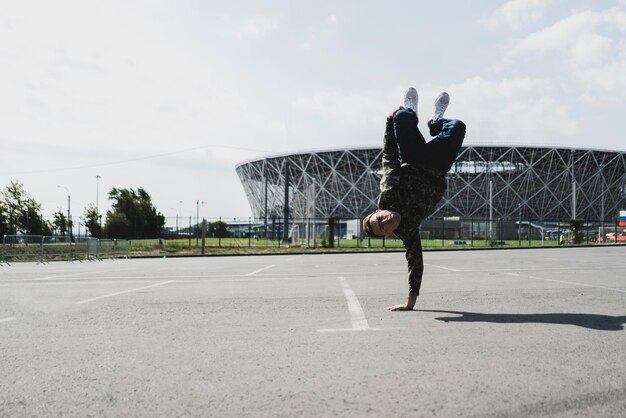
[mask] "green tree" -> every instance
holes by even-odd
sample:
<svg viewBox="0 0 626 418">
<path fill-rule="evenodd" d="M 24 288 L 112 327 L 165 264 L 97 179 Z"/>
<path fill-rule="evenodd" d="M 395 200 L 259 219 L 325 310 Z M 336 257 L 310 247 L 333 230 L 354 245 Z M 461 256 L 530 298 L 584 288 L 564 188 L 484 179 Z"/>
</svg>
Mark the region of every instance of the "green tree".
<svg viewBox="0 0 626 418">
<path fill-rule="evenodd" d="M 0 199 L 0 236 L 9 235 L 11 232 L 11 223 L 9 217 L 9 211 L 6 204 Z"/>
<path fill-rule="evenodd" d="M 105 226 L 106 235 L 111 238 L 127 238 L 125 239 L 133 238 L 133 230 L 132 226 L 125 215 L 122 213 L 107 211 L 107 218 Z"/>
<path fill-rule="evenodd" d="M 91 205 L 86 208 L 84 212 L 85 224 L 91 236 L 97 238 L 103 238 L 101 223 L 101 216 L 95 206 Z"/>
<path fill-rule="evenodd" d="M 2 236 L 10 234 L 10 222 L 8 208 L 4 202 L 0 200 L 0 236 Z"/>
<path fill-rule="evenodd" d="M 59 209 L 58 211 L 53 214 L 54 219 L 52 223 L 54 230 L 58 232 L 61 236 L 65 236 L 67 234 L 68 230 L 68 225 L 67 218 L 63 212 Z"/>
<path fill-rule="evenodd" d="M 3 224 L 2 229 L 10 233 L 20 233 L 32 235 L 46 235 L 50 233 L 50 225 L 44 222 L 41 213 L 41 205 L 32 198 L 25 190 L 22 184 L 17 181 L 13 181 L 1 191 L 2 206 L 0 209 L 0 223 Z"/>
<path fill-rule="evenodd" d="M 107 211 L 106 230 L 107 234 L 110 238 L 123 238 L 127 239 L 144 238 L 156 238 L 160 236 L 165 222 L 165 218 L 152 204 L 151 197 L 147 191 L 140 187 L 135 191 L 133 188 L 125 189 L 112 188 L 109 194 L 109 199 L 113 201 L 112 206 L 112 210 Z"/>
<path fill-rule="evenodd" d="M 207 231 L 207 236 L 211 237 L 220 238 L 224 238 L 231 237 L 232 233 L 228 229 L 228 225 L 224 222 L 220 221 L 216 221 L 208 224 Z"/>
<path fill-rule="evenodd" d="M 582 243 L 584 239 L 583 230 L 583 221 L 581 220 L 575 220 L 573 219 L 569 221 L 569 222 L 572 233 L 572 241 L 574 244 L 578 244 Z"/>
</svg>

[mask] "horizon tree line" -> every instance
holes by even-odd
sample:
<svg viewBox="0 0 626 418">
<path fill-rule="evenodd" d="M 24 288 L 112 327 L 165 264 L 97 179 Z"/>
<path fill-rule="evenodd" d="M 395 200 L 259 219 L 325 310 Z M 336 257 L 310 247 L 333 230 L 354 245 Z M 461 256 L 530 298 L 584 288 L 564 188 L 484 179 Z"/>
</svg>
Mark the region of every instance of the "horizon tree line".
<svg viewBox="0 0 626 418">
<path fill-rule="evenodd" d="M 113 202 L 111 209 L 106 212 L 103 226 L 102 221 L 102 215 L 93 204 L 88 205 L 83 212 L 84 224 L 90 235 L 96 238 L 121 238 L 125 239 L 158 238 L 162 236 L 166 217 L 155 208 L 150 195 L 144 188 L 119 188 L 113 187 L 108 194 L 108 199 Z M 33 198 L 19 181 L 13 181 L 0 192 L 0 235 L 58 235 L 63 236 L 72 235 L 72 220 L 60 209 L 54 212 L 51 222 L 43 219 L 42 205 Z"/>
</svg>

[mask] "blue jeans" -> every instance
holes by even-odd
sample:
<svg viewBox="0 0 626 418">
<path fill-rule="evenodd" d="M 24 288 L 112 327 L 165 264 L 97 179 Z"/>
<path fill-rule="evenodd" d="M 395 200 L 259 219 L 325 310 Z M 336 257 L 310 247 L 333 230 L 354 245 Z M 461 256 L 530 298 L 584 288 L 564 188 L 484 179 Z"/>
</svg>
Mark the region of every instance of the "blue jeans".
<svg viewBox="0 0 626 418">
<path fill-rule="evenodd" d="M 455 161 L 462 145 L 466 130 L 466 125 L 462 121 L 441 118 L 434 123 L 429 123 L 430 134 L 434 137 L 431 141 L 426 142 L 417 125 L 418 120 L 416 115 L 411 109 L 403 109 L 396 112 L 393 117 L 394 129 L 399 149 L 400 163 L 415 163 L 423 165 L 428 168 L 435 169 L 444 173 L 448 172 Z"/>
</svg>

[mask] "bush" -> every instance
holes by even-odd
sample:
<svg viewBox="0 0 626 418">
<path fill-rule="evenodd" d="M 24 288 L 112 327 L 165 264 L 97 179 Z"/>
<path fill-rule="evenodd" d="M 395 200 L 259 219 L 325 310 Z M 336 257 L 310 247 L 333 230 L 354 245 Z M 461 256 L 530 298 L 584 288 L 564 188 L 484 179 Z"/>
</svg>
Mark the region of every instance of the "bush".
<svg viewBox="0 0 626 418">
<path fill-rule="evenodd" d="M 572 233 L 572 242 L 575 244 L 580 244 L 582 243 L 584 239 L 583 234 L 583 221 L 581 220 L 575 220 L 573 219 L 569 221 L 569 225 L 571 229 Z"/>
</svg>

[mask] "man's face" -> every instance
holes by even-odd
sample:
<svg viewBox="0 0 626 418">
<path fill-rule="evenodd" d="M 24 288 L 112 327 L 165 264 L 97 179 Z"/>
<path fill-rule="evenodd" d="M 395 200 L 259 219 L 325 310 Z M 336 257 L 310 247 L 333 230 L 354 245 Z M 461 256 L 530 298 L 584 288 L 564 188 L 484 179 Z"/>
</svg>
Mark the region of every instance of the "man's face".
<svg viewBox="0 0 626 418">
<path fill-rule="evenodd" d="M 369 222 L 372 232 L 377 235 L 384 236 L 390 236 L 399 225 L 401 220 L 401 216 L 398 212 L 387 210 L 379 210 L 370 216 Z"/>
</svg>

